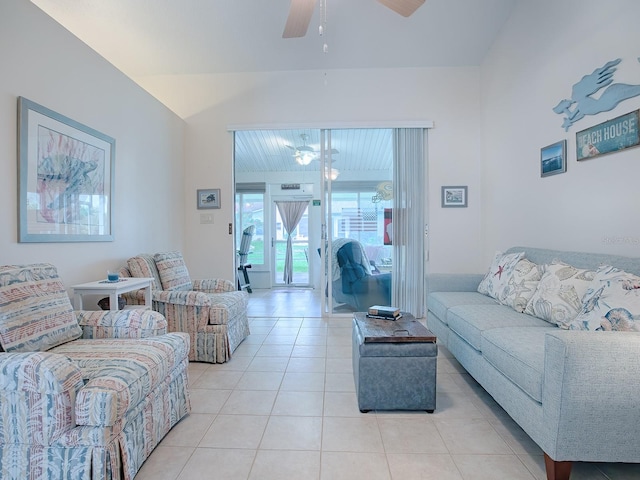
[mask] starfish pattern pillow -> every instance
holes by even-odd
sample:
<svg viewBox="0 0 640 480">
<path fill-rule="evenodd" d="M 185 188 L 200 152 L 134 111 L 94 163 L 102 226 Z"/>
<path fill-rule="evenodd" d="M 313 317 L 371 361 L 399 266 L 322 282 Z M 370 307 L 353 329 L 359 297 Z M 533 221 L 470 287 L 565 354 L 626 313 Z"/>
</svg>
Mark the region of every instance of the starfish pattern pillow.
<svg viewBox="0 0 640 480">
<path fill-rule="evenodd" d="M 516 264 L 524 257 L 524 252 L 520 252 L 505 254 L 497 251 L 494 259 L 487 273 L 477 288 L 477 292 L 493 297 L 491 298 L 499 299 L 501 293 L 505 288 L 508 283 L 510 278 L 513 274 Z"/>
<path fill-rule="evenodd" d="M 524 312 L 529 301 L 535 292 L 543 272 L 543 267 L 532 262 L 525 258 L 523 258 L 517 262 L 512 275 L 509 278 L 507 284 L 500 294 L 498 300 L 500 303 L 511 307 L 520 313 Z"/>
</svg>

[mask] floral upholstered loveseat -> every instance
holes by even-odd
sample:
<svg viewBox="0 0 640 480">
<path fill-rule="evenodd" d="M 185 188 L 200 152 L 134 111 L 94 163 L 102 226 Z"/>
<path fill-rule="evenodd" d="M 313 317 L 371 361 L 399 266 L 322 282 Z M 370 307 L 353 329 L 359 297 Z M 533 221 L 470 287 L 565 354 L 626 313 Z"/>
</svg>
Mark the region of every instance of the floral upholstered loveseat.
<svg viewBox="0 0 640 480">
<path fill-rule="evenodd" d="M 166 317 L 168 324 L 168 332 L 187 332 L 192 340 L 189 356 L 190 361 L 217 363 L 223 363 L 229 360 L 233 352 L 250 333 L 247 314 L 248 298 L 247 292 L 237 290 L 233 282 L 223 279 L 191 279 L 188 270 L 181 253 L 176 251 L 151 254 L 140 254 L 127 260 L 127 266 L 120 269 L 120 275 L 124 277 L 152 277 L 152 308 Z M 128 305 L 145 304 L 144 292 L 138 291 L 123 295 Z"/>
<path fill-rule="evenodd" d="M 118 311 L 73 311 L 69 298 L 54 265 L 42 264 L 0 266 L 0 396 L 0 478 L 25 480 L 132 479 L 158 443 L 190 409 L 187 374 L 189 338 L 186 334 L 166 333 L 166 321 L 159 313 L 137 309 Z"/>
</svg>

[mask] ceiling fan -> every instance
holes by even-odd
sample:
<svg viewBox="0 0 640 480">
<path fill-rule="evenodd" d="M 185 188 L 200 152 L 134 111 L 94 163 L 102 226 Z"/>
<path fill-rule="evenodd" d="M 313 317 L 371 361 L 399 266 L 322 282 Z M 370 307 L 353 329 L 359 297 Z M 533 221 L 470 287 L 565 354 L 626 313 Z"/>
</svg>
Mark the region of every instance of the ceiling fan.
<svg viewBox="0 0 640 480">
<path fill-rule="evenodd" d="M 315 6 L 316 0 L 291 0 L 291 4 L 288 16 L 283 33 L 283 38 L 288 38 L 305 37 Z M 426 0 L 376 0 L 380 3 L 401 15 L 405 17 L 411 16 Z"/>
<path fill-rule="evenodd" d="M 294 150 L 293 156 L 296 162 L 301 165 L 306 165 L 310 164 L 312 160 L 320 158 L 320 152 L 309 146 L 306 143 L 309 138 L 307 134 L 301 134 L 300 136 L 303 143 L 303 145 L 299 146 L 284 145 L 288 148 Z M 338 149 L 331 148 L 331 154 L 334 155 L 339 153 Z"/>
</svg>

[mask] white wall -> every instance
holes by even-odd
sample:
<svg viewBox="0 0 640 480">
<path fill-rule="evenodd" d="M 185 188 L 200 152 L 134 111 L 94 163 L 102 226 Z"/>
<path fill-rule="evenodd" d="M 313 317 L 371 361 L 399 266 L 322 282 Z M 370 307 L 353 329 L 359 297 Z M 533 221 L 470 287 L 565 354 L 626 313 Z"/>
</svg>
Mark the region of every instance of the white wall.
<svg viewBox="0 0 640 480">
<path fill-rule="evenodd" d="M 0 81 L 0 125 L 4 142 L 0 142 L 1 263 L 51 261 L 58 265 L 67 283 L 91 279 L 137 252 L 182 248 L 193 276 L 233 277 L 234 237 L 228 234 L 228 224 L 233 222 L 233 174 L 231 125 L 290 126 L 296 124 L 328 126 L 432 119 L 436 127 L 429 132 L 429 205 L 431 271 L 483 271 L 493 251 L 515 244 L 637 255 L 640 235 L 637 181 L 640 171 L 640 147 L 579 163 L 575 159 L 575 132 L 640 107 L 640 97 L 621 103 L 614 111 L 583 119 L 567 132 L 561 128 L 562 118 L 551 110 L 581 77 L 614 58 L 623 58 L 615 80 L 640 84 L 640 31 L 637 27 L 640 5 L 636 0 L 576 0 L 520 2 L 481 68 L 453 68 L 282 72 L 147 78 L 138 81 L 185 120 L 183 153 L 183 122 L 26 0 L 6 0 L 0 7 L 0 59 L 4 68 Z M 115 242 L 95 244 L 17 244 L 16 98 L 21 95 L 117 138 Z M 568 173 L 545 178 L 539 176 L 539 148 L 565 138 L 569 141 Z M 222 188 L 222 209 L 214 211 L 214 224 L 200 224 L 194 198 L 196 188 Z M 469 209 L 440 209 L 441 185 L 469 185 Z"/>
<path fill-rule="evenodd" d="M 233 271 L 233 240 L 227 229 L 233 218 L 232 139 L 227 130 L 228 125 L 270 125 L 274 128 L 299 124 L 330 127 L 347 123 L 363 124 L 423 120 L 433 120 L 436 126 L 429 133 L 429 199 L 431 271 L 455 271 L 480 270 L 485 267 L 480 263 L 480 162 L 481 158 L 479 68 L 435 68 L 429 69 L 360 70 L 255 73 L 226 75 L 162 77 L 142 79 L 142 84 L 187 120 L 186 139 L 186 249 L 193 276 L 201 276 L 211 272 L 224 276 Z M 194 201 L 196 188 L 222 188 L 222 208 L 214 213 L 214 225 L 201 225 Z M 469 209 L 440 209 L 440 189 L 441 185 L 469 185 Z"/>
<path fill-rule="evenodd" d="M 120 266 L 129 257 L 138 253 L 184 248 L 184 206 L 183 121 L 131 80 L 126 77 L 31 3 L 25 0 L 3 0 L 0 7 L 0 159 L 0 264 L 48 262 L 56 265 L 66 286 L 106 277 L 106 269 Z M 84 243 L 17 243 L 17 99 L 22 96 L 106 134 L 116 139 L 114 228 L 115 238 L 114 242 Z"/>
<path fill-rule="evenodd" d="M 515 245 L 524 245 L 637 256 L 640 252 L 640 197 L 638 183 L 640 176 L 640 148 L 634 148 L 577 163 L 575 147 L 576 132 L 640 108 L 640 96 L 623 102 L 612 111 L 586 117 L 574 124 L 567 133 L 561 126 L 564 118 L 551 110 L 561 99 L 570 98 L 572 86 L 583 77 L 610 60 L 623 58 L 613 81 L 640 85 L 640 27 L 640 3 L 636 0 L 539 0 L 520 2 L 482 67 L 483 129 L 483 221 L 484 255 L 487 262 L 495 250 Z M 563 139 L 568 139 L 568 164 L 566 173 L 540 179 L 540 148 Z"/>
</svg>

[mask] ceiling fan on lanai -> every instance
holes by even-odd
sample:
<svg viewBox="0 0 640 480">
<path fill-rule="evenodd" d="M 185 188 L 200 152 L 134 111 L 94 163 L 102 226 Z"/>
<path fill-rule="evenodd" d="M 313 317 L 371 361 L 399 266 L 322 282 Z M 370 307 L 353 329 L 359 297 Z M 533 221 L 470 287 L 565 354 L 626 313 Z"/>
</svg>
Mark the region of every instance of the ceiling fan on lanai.
<svg viewBox="0 0 640 480">
<path fill-rule="evenodd" d="M 286 147 L 291 149 L 294 151 L 293 156 L 296 162 L 301 165 L 306 165 L 310 164 L 312 160 L 320 158 L 320 152 L 311 147 L 307 145 L 308 138 L 309 138 L 307 134 L 302 134 L 300 135 L 303 145 L 296 146 L 286 145 Z M 337 154 L 340 152 L 336 149 L 331 149 L 331 154 Z"/>
<path fill-rule="evenodd" d="M 290 8 L 283 34 L 283 38 L 305 37 L 317 0 L 291 0 Z M 405 17 L 411 16 L 426 0 L 376 0 L 380 3 L 401 15 Z"/>
</svg>

